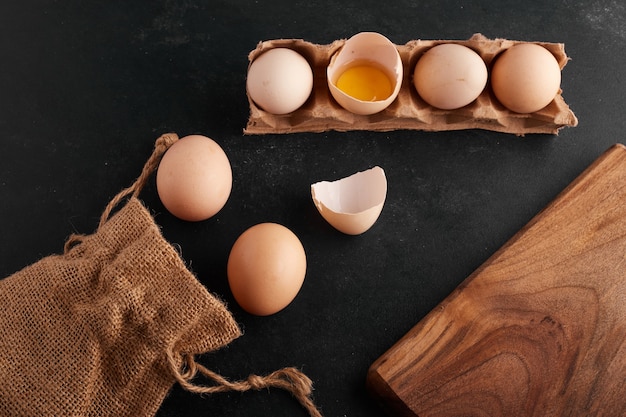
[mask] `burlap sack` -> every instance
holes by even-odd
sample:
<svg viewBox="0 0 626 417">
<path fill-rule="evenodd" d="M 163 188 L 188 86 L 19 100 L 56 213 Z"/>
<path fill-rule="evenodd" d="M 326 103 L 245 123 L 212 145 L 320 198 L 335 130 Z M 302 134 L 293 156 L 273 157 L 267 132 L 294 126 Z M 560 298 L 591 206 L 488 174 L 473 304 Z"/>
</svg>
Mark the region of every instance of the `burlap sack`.
<svg viewBox="0 0 626 417">
<path fill-rule="evenodd" d="M 65 254 L 49 256 L 0 281 L 0 416 L 99 416 L 134 417 L 153 416 L 175 381 L 190 391 L 205 393 L 277 387 L 291 391 L 313 415 L 319 415 L 310 399 L 311 381 L 296 369 L 286 368 L 264 377 L 252 376 L 245 381 L 230 382 L 195 362 L 194 355 L 215 350 L 226 345 L 241 334 L 237 324 L 223 303 L 206 289 L 187 268 L 177 252 L 162 236 L 151 215 L 136 197 L 167 148 L 179 138 L 170 133 L 158 139 L 153 153 L 137 181 L 114 198 L 104 211 L 98 230 L 89 236 L 73 236 L 67 241 Z M 199 372 L 210 380 L 209 385 L 196 385 L 191 381 Z M 113 216 L 109 213 L 122 202 L 122 206 Z"/>
</svg>

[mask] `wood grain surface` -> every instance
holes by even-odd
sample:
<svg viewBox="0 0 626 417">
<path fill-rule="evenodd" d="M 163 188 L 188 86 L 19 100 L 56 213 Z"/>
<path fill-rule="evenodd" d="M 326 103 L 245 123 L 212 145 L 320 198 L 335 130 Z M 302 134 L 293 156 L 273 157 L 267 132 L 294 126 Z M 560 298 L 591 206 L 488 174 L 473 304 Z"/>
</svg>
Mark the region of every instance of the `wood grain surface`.
<svg viewBox="0 0 626 417">
<path fill-rule="evenodd" d="M 617 144 L 605 152 L 552 202 L 390 349 L 371 365 L 367 378 L 368 389 L 393 415 L 428 417 L 459 416 L 626 416 L 626 146 Z"/>
</svg>

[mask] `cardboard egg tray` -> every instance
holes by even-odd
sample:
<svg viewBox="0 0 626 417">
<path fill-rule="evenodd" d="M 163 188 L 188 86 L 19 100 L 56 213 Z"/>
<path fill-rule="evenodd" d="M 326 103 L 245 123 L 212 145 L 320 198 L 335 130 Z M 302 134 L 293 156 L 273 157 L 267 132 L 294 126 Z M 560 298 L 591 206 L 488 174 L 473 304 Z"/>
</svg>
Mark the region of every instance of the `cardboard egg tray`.
<svg viewBox="0 0 626 417">
<path fill-rule="evenodd" d="M 262 53 L 272 48 L 281 47 L 290 48 L 301 54 L 311 65 L 314 77 L 312 94 L 302 107 L 287 115 L 275 115 L 262 110 L 248 97 L 250 112 L 244 134 L 280 134 L 285 133 L 364 130 L 377 131 L 408 130 L 439 131 L 470 129 L 481 129 L 508 133 L 520 136 L 536 133 L 557 134 L 560 128 L 577 126 L 578 120 L 563 99 L 561 90 L 550 104 L 538 112 L 526 114 L 512 112 L 499 103 L 488 85 L 482 93 L 473 103 L 456 110 L 442 110 L 430 106 L 419 97 L 413 85 L 413 71 L 418 60 L 427 49 L 442 43 L 457 43 L 471 48 L 481 56 L 490 70 L 492 61 L 500 53 L 517 43 L 535 43 L 548 49 L 556 58 L 562 70 L 569 60 L 561 43 L 527 42 L 502 39 L 491 40 L 478 33 L 467 40 L 412 40 L 403 45 L 397 45 L 403 64 L 404 70 L 401 90 L 395 101 L 386 109 L 376 114 L 365 116 L 353 114 L 339 106 L 331 95 L 327 85 L 326 70 L 331 58 L 344 44 L 346 40 L 338 40 L 326 45 L 315 44 L 299 39 L 283 39 L 260 42 L 249 55 L 249 63 Z"/>
</svg>

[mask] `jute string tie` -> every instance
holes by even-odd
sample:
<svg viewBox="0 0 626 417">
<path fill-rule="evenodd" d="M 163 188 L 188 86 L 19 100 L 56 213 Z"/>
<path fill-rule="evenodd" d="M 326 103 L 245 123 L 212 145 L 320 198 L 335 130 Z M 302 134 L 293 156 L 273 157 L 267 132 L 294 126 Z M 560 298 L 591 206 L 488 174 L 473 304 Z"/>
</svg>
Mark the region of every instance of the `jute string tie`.
<svg viewBox="0 0 626 417">
<path fill-rule="evenodd" d="M 183 364 L 179 365 L 182 359 L 176 360 L 173 352 L 168 352 L 168 363 L 177 382 L 187 391 L 198 394 L 209 394 L 232 391 L 243 392 L 251 390 L 258 390 L 276 388 L 289 392 L 303 407 L 311 417 L 323 417 L 312 400 L 313 383 L 305 374 L 293 367 L 283 368 L 264 376 L 250 375 L 244 380 L 232 382 L 222 376 L 198 363 L 192 355 L 183 355 L 182 360 Z M 191 382 L 199 374 L 214 382 L 216 385 L 197 385 Z"/>
<path fill-rule="evenodd" d="M 139 177 L 129 186 L 123 189 L 111 199 L 103 211 L 100 218 L 98 229 L 99 230 L 109 218 L 114 208 L 120 204 L 120 202 L 130 195 L 137 197 L 147 182 L 152 173 L 156 170 L 164 153 L 180 138 L 174 133 L 168 133 L 162 135 L 156 140 L 152 154 L 146 162 Z M 65 243 L 63 252 L 67 253 L 72 247 L 81 242 L 85 235 L 83 234 L 71 234 Z"/>
</svg>

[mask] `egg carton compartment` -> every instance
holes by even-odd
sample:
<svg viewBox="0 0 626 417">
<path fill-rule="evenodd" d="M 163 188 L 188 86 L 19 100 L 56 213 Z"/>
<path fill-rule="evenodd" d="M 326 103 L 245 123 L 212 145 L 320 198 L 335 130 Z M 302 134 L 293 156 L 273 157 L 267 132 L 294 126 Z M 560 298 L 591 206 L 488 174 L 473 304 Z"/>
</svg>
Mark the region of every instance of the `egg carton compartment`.
<svg viewBox="0 0 626 417">
<path fill-rule="evenodd" d="M 260 42 L 248 57 L 250 63 L 263 52 L 276 47 L 290 48 L 301 54 L 309 63 L 313 71 L 313 89 L 310 97 L 300 108 L 286 115 L 271 114 L 258 107 L 248 95 L 250 115 L 243 133 L 247 135 L 257 134 L 310 132 L 366 130 L 375 131 L 409 130 L 440 131 L 471 129 L 481 129 L 502 132 L 522 136 L 529 134 L 556 134 L 564 127 L 575 127 L 578 123 L 576 116 L 566 103 L 560 90 L 552 102 L 540 111 L 526 114 L 513 112 L 504 107 L 496 98 L 488 85 L 475 101 L 464 107 L 452 110 L 443 110 L 430 106 L 420 98 L 413 84 L 413 72 L 416 64 L 423 53 L 434 46 L 444 43 L 454 43 L 466 46 L 477 52 L 485 62 L 490 73 L 492 63 L 500 53 L 518 43 L 533 43 L 543 46 L 554 55 L 562 70 L 569 60 L 563 44 L 557 43 L 516 41 L 504 39 L 489 39 L 479 33 L 466 40 L 412 40 L 403 45 L 396 45 L 403 64 L 403 78 L 399 95 L 389 107 L 373 115 L 357 115 L 341 107 L 333 98 L 328 88 L 326 70 L 331 58 L 344 44 L 346 40 L 338 40 L 326 45 L 315 44 L 299 39 L 279 39 Z"/>
</svg>

